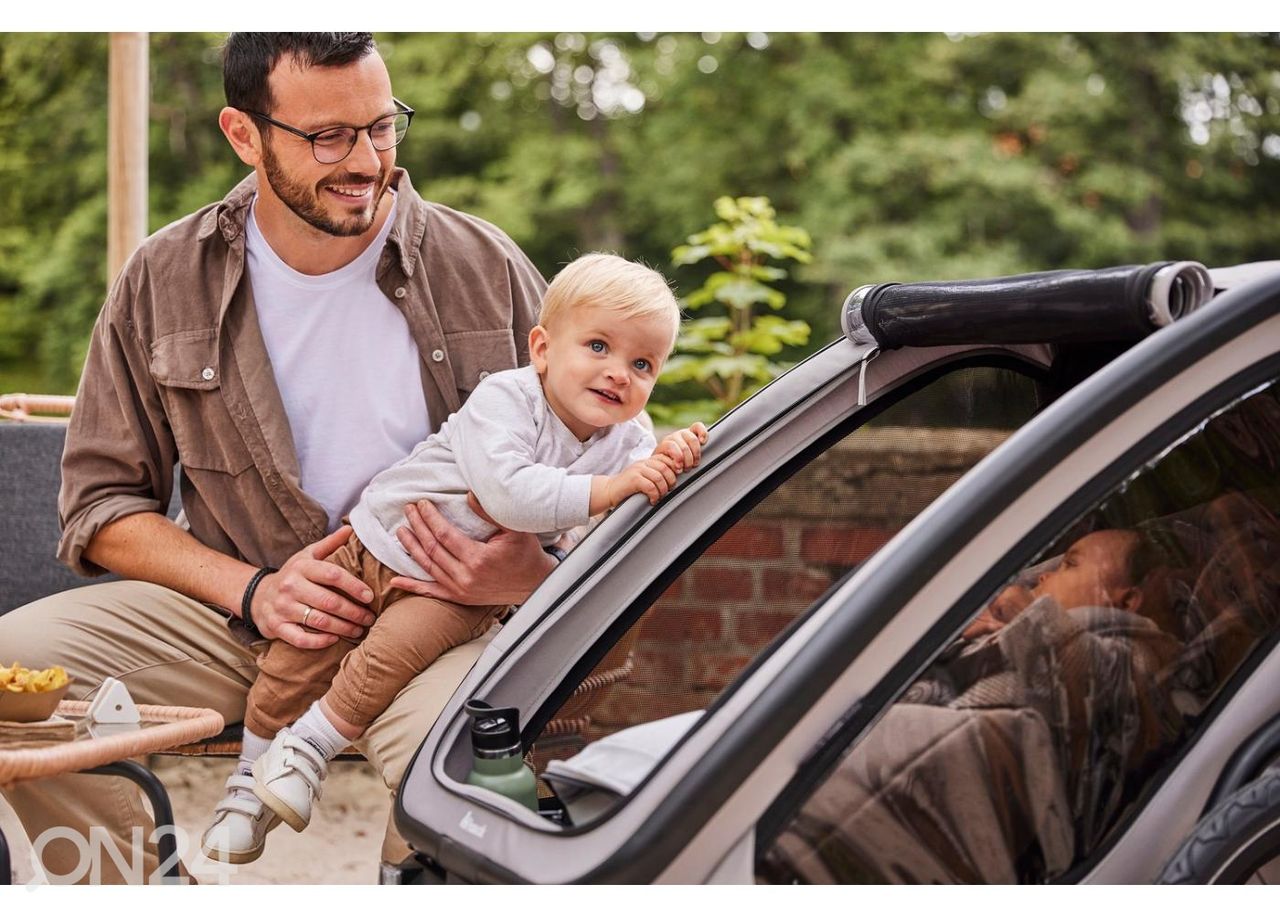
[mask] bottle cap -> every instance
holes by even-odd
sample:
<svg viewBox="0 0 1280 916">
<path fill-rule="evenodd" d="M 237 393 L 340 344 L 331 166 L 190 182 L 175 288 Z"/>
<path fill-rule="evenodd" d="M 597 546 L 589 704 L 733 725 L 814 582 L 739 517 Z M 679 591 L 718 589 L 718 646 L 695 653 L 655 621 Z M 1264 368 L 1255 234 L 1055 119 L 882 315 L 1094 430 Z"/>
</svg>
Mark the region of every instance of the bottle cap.
<svg viewBox="0 0 1280 916">
<path fill-rule="evenodd" d="M 473 717 L 470 730 L 473 749 L 477 755 L 487 757 L 519 755 L 521 751 L 518 708 L 495 708 L 483 701 L 471 700 L 464 705 L 464 712 Z"/>
</svg>

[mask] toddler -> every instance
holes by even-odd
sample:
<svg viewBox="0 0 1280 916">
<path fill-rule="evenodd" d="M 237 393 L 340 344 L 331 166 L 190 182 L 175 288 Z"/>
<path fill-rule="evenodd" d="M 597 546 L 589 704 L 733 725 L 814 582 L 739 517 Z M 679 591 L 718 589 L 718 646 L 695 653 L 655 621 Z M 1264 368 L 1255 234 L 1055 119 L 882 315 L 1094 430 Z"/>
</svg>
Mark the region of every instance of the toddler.
<svg viewBox="0 0 1280 916">
<path fill-rule="evenodd" d="M 329 762 L 359 736 L 409 682 L 448 649 L 484 634 L 505 607 L 476 608 L 414 594 L 389 585 L 396 576 L 431 579 L 395 538 L 406 504 L 429 498 L 457 528 L 476 540 L 486 539 L 501 527 L 537 534 L 544 546 L 638 492 L 654 503 L 674 485 L 678 473 L 697 464 L 707 433 L 702 423 L 677 431 L 658 444 L 639 418 L 679 330 L 679 308 L 665 279 L 654 270 L 612 255 L 590 254 L 569 263 L 547 288 L 537 326 L 529 334 L 530 366 L 491 374 L 480 382 L 463 407 L 399 463 L 373 477 L 350 515 L 353 536 L 328 559 L 362 579 L 375 593 L 368 606 L 377 618 L 359 643 L 341 639 L 326 649 L 300 649 L 278 638 L 267 649 L 248 699 L 242 757 L 201 843 L 206 856 L 234 863 L 251 862 L 261 854 L 267 832 L 283 820 L 297 831 L 307 826 Z M 483 516 L 468 506 L 468 491 L 479 501 Z"/>
</svg>

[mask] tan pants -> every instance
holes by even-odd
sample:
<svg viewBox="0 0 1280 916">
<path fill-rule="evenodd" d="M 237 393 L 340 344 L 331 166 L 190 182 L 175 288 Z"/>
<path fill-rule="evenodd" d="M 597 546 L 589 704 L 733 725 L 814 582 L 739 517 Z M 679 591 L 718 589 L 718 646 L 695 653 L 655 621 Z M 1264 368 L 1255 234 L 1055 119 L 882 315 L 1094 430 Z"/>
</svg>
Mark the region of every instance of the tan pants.
<svg viewBox="0 0 1280 916">
<path fill-rule="evenodd" d="M 0 616 L 0 657 L 34 668 L 62 664 L 74 679 L 68 699 L 91 699 L 107 675 L 123 681 L 137 703 L 205 707 L 216 709 L 229 724 L 243 719 L 247 696 L 257 674 L 257 654 L 268 646 L 265 641 L 248 648 L 234 638 L 221 615 L 202 604 L 163 587 L 140 582 L 115 582 L 88 586 L 46 598 Z M 133 862 L 131 839 L 135 826 L 149 839 L 153 828 L 136 786 L 123 778 L 75 774 L 20 783 L 2 790 L 40 852 L 43 867 L 53 878 L 74 873 L 81 862 L 77 844 L 61 838 L 40 845 L 39 836 L 52 827 L 71 828 L 88 842 L 90 826 L 106 828 L 119 849 L 122 862 Z M 496 631 L 492 630 L 483 637 L 446 652 L 429 669 L 417 675 L 357 743 L 393 793 L 418 746 L 447 701 Z M 399 858 L 403 843 L 389 823 L 383 858 Z M 110 856 L 102 858 L 102 880 L 113 884 L 124 880 Z M 152 875 L 158 863 L 155 846 L 147 842 L 145 874 Z"/>
<path fill-rule="evenodd" d="M 273 737 L 281 728 L 296 721 L 316 699 L 323 697 L 329 709 L 351 724 L 364 728 L 387 709 L 402 689 L 450 649 L 471 641 L 488 631 L 496 616 L 508 606 L 466 606 L 412 594 L 388 584 L 398 573 L 379 562 L 352 533 L 347 543 L 327 559 L 364 581 L 374 593 L 368 606 L 377 618 L 361 640 L 339 639 L 334 645 L 319 649 L 301 649 L 281 640 L 273 640 L 259 662 L 259 674 L 250 691 L 244 722 L 247 729 L 260 737 Z"/>
</svg>

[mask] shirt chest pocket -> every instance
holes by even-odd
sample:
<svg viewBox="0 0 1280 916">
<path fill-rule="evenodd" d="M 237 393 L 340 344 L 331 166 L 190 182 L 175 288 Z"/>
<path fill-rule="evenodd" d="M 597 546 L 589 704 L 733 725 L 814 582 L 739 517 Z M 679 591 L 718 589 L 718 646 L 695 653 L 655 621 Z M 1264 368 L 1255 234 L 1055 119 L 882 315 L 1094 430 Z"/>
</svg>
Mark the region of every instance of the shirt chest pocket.
<svg viewBox="0 0 1280 916">
<path fill-rule="evenodd" d="M 516 368 L 516 350 L 511 329 L 462 331 L 445 334 L 445 342 L 457 389 L 463 401 L 485 377 L 494 372 Z"/>
<path fill-rule="evenodd" d="M 178 332 L 156 340 L 151 347 L 150 371 L 162 398 L 171 431 L 178 449 L 180 463 L 186 468 L 237 475 L 254 464 L 223 398 L 217 355 L 217 329 Z"/>
</svg>

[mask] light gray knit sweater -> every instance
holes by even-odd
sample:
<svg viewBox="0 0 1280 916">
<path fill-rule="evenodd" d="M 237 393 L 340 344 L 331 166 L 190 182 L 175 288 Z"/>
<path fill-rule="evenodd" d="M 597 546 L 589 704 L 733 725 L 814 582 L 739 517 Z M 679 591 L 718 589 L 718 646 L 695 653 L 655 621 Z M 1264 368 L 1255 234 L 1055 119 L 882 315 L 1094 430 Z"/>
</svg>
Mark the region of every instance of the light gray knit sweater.
<svg viewBox="0 0 1280 916">
<path fill-rule="evenodd" d="M 419 579 L 432 578 L 405 552 L 394 532 L 405 523 L 404 508 L 410 502 L 428 498 L 459 529 L 477 541 L 486 539 L 497 530 L 478 517 L 467 505 L 466 492 L 473 491 L 488 515 L 510 530 L 536 533 L 544 546 L 554 543 L 566 531 L 588 522 L 591 478 L 597 475 L 610 475 L 651 454 L 657 442 L 637 418 L 602 429 L 581 443 L 547 404 L 538 375 L 531 366 L 494 373 L 481 381 L 462 407 L 404 459 L 372 478 L 349 517 L 358 537 L 380 562 L 400 573 Z"/>
</svg>

